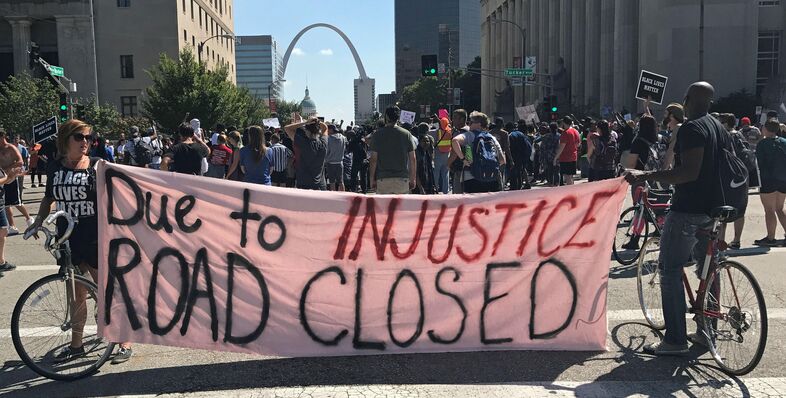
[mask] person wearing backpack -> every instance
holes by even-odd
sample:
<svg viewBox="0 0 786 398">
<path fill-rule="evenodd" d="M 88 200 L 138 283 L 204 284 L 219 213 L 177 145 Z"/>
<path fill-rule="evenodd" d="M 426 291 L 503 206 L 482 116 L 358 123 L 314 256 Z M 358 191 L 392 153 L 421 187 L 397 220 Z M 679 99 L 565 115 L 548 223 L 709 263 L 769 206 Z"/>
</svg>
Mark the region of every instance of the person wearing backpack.
<svg viewBox="0 0 786 398">
<path fill-rule="evenodd" d="M 760 168 L 761 178 L 760 198 L 765 210 L 765 220 L 767 232 L 767 236 L 754 242 L 756 245 L 767 246 L 776 246 L 779 242 L 774 238 L 778 221 L 786 231 L 786 214 L 784 210 L 784 202 L 786 198 L 786 151 L 786 139 L 778 136 L 780 125 L 777 119 L 769 119 L 762 128 L 763 139 L 756 146 L 756 157 Z"/>
<path fill-rule="evenodd" d="M 500 174 L 500 167 L 505 165 L 505 157 L 499 142 L 488 131 L 489 120 L 486 114 L 479 112 L 471 112 L 470 117 L 470 130 L 466 131 L 452 139 L 452 145 L 454 152 L 458 155 L 458 160 L 464 164 L 463 187 L 463 192 L 469 194 L 473 193 L 498 192 L 501 187 L 499 183 Z"/>
<path fill-rule="evenodd" d="M 526 121 L 522 119 L 518 121 L 517 127 L 511 131 L 509 138 L 510 144 L 510 148 L 513 159 L 513 166 L 509 168 L 511 169 L 510 182 L 510 190 L 531 189 L 527 169 L 530 163 L 533 149 L 531 140 L 525 133 L 527 129 Z"/>
<path fill-rule="evenodd" d="M 749 180 L 749 186 L 758 186 L 759 182 L 758 173 L 758 167 L 756 164 L 756 156 L 755 151 L 751 149 L 747 140 L 740 132 L 735 129 L 736 123 L 736 118 L 735 114 L 726 113 L 719 115 L 719 119 L 730 135 L 735 153 L 743 162 L 748 170 Z M 741 217 L 734 221 L 734 238 L 728 245 L 729 249 L 736 250 L 741 249 L 741 238 L 745 222 L 745 217 Z M 726 225 L 723 225 L 721 236 L 725 237 Z"/>
<path fill-rule="evenodd" d="M 674 185 L 674 193 L 670 210 L 667 215 L 661 236 L 659 262 L 662 304 L 666 330 L 662 341 L 644 346 L 644 352 L 655 355 L 684 355 L 688 353 L 688 339 L 694 344 L 708 346 L 701 332 L 687 335 L 686 316 L 686 300 L 682 284 L 683 269 L 691 255 L 696 261 L 700 273 L 705 259 L 709 235 L 700 231 L 712 222 L 710 215 L 713 209 L 724 204 L 743 209 L 747 198 L 747 177 L 740 175 L 744 166 L 740 160 L 734 156 L 730 137 L 719 121 L 708 114 L 714 94 L 714 88 L 708 82 L 698 82 L 691 85 L 686 94 L 684 108 L 688 120 L 679 128 L 675 147 L 676 161 L 673 169 L 656 171 L 629 170 L 626 174 L 626 180 L 632 184 L 654 181 Z"/>
<path fill-rule="evenodd" d="M 597 123 L 597 131 L 591 134 L 588 143 L 587 155 L 590 160 L 589 179 L 590 182 L 614 178 L 616 175 L 616 171 L 618 152 L 618 144 L 617 140 L 612 134 L 609 122 L 602 120 Z"/>
</svg>

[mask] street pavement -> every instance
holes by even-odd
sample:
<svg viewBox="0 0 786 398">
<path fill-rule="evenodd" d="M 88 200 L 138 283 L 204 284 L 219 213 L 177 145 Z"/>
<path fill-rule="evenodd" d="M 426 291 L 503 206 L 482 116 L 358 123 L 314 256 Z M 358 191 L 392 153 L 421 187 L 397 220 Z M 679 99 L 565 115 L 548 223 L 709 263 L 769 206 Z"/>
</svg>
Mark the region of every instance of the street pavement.
<svg viewBox="0 0 786 398">
<path fill-rule="evenodd" d="M 686 358 L 656 358 L 642 352 L 643 345 L 658 340 L 658 333 L 647 326 L 638 305 L 635 266 L 621 266 L 611 261 L 608 294 L 608 352 L 540 352 L 522 351 L 381 355 L 315 358 L 287 358 L 247 355 L 134 344 L 134 358 L 121 365 L 105 364 L 97 375 L 76 382 L 64 383 L 43 379 L 25 367 L 16 354 L 10 336 L 10 319 L 14 304 L 23 290 L 38 278 L 56 271 L 53 258 L 41 248 L 41 241 L 24 241 L 20 236 L 10 237 L 6 245 L 6 258 L 19 267 L 0 279 L 0 379 L 0 395 L 10 397 L 145 396 L 202 397 L 222 396 L 239 397 L 489 397 L 582 396 L 612 397 L 621 396 L 786 396 L 786 283 L 786 248 L 765 249 L 752 246 L 752 241 L 765 236 L 763 209 L 757 195 L 751 194 L 742 250 L 730 254 L 753 271 L 764 292 L 769 314 L 769 332 L 766 352 L 759 366 L 750 374 L 740 378 L 730 377 L 719 371 L 707 351 L 694 347 Z M 43 188 L 25 190 L 25 201 L 32 214 L 36 212 Z M 15 211 L 18 226 L 25 224 Z"/>
</svg>

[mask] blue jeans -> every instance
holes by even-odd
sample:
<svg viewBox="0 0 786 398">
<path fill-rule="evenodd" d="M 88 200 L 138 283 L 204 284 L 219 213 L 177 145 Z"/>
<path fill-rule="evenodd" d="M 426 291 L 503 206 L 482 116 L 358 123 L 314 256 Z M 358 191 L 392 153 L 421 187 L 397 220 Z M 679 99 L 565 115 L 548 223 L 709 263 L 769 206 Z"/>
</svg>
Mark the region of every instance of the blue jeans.
<svg viewBox="0 0 786 398">
<path fill-rule="evenodd" d="M 437 150 L 434 155 L 434 165 L 433 174 L 434 182 L 437 187 L 438 191 L 444 194 L 448 194 L 449 190 L 449 168 L 447 162 L 449 154 L 438 153 Z"/>
<path fill-rule="evenodd" d="M 686 316 L 687 307 L 682 279 L 683 269 L 693 258 L 697 263 L 697 269 L 701 272 L 705 258 L 710 236 L 706 233 L 699 233 L 701 229 L 705 229 L 712 223 L 712 219 L 704 214 L 690 214 L 671 211 L 667 215 L 661 237 L 659 258 L 662 301 L 666 331 L 664 339 L 666 343 L 677 345 L 687 345 Z"/>
</svg>

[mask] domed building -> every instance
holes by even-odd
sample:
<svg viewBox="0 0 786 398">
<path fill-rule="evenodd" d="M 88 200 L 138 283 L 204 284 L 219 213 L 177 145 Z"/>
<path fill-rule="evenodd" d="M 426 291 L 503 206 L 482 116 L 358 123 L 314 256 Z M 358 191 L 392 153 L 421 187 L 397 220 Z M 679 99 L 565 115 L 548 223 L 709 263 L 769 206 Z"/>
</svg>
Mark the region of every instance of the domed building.
<svg viewBox="0 0 786 398">
<path fill-rule="evenodd" d="M 300 102 L 301 108 L 301 112 L 304 117 L 309 117 L 317 115 L 317 110 L 314 101 L 310 98 L 308 86 L 305 90 L 305 95 L 304 99 Z"/>
</svg>

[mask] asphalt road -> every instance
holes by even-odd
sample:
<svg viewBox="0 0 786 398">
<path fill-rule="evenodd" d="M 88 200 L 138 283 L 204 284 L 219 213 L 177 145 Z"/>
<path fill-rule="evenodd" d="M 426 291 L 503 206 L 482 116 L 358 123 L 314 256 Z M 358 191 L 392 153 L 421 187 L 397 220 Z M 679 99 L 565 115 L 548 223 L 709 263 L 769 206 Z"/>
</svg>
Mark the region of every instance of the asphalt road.
<svg viewBox="0 0 786 398">
<path fill-rule="evenodd" d="M 786 390 L 786 302 L 786 248 L 767 249 L 752 247 L 752 241 L 765 236 L 763 210 L 757 195 L 751 194 L 742 250 L 731 255 L 751 269 L 764 289 L 770 324 L 767 348 L 763 359 L 755 371 L 742 378 L 729 377 L 718 370 L 707 352 L 694 347 L 687 358 L 655 358 L 642 352 L 643 345 L 656 340 L 659 335 L 644 323 L 637 300 L 635 267 L 620 266 L 610 261 L 608 352 L 526 352 L 520 351 L 315 358 L 285 358 L 245 355 L 145 345 L 134 345 L 135 356 L 128 362 L 118 365 L 106 364 L 96 376 L 70 383 L 54 382 L 38 376 L 23 365 L 14 350 L 9 331 L 12 308 L 21 292 L 35 280 L 56 270 L 53 259 L 34 241 L 25 241 L 19 236 L 9 238 L 6 247 L 6 258 L 19 266 L 0 280 L 0 380 L 0 395 L 13 397 L 128 396 L 168 395 L 177 396 L 339 397 L 414 396 L 484 397 L 543 396 L 785 396 Z M 37 209 L 42 188 L 26 190 L 25 199 L 32 214 Z M 20 217 L 16 224 L 24 225 Z"/>
</svg>

